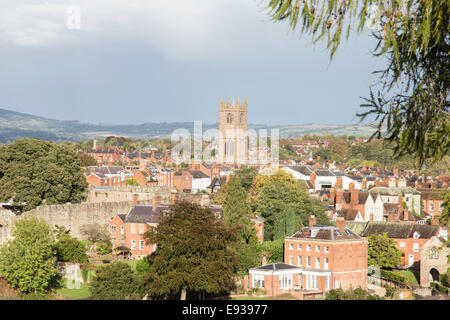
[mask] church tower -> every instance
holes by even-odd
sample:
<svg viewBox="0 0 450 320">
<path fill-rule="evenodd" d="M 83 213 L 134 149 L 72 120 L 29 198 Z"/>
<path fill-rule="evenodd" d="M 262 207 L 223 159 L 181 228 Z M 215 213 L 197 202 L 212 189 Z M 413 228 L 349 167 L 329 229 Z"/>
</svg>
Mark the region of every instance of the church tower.
<svg viewBox="0 0 450 320">
<path fill-rule="evenodd" d="M 242 104 L 238 98 L 232 103 L 229 98 L 227 103 L 224 103 L 221 98 L 219 106 L 219 130 L 220 134 L 219 143 L 219 162 L 230 164 L 236 166 L 247 163 L 248 156 L 247 117 L 247 98 Z"/>
</svg>

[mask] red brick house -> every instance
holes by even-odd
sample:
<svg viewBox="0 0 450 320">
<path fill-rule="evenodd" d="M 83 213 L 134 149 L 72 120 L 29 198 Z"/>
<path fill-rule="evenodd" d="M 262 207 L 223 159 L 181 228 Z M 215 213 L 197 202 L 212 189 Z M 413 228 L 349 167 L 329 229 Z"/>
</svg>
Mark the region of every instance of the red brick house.
<svg viewBox="0 0 450 320">
<path fill-rule="evenodd" d="M 206 191 L 211 184 L 211 177 L 199 170 L 190 170 L 188 171 L 179 171 L 174 173 L 174 185 L 179 191 L 184 192 L 190 192 L 194 193 L 200 191 Z"/>
<path fill-rule="evenodd" d="M 367 237 L 374 234 L 380 234 L 387 233 L 388 237 L 396 241 L 397 247 L 402 253 L 401 266 L 420 269 L 421 250 L 423 246 L 430 238 L 439 234 L 440 229 L 440 225 L 423 225 L 407 222 L 369 222 L 360 236 Z"/>
<path fill-rule="evenodd" d="M 91 166 L 87 168 L 86 179 L 89 185 L 97 186 L 122 186 L 126 184 L 126 180 L 131 179 L 135 176 L 130 172 L 122 167 L 118 166 Z"/>
<path fill-rule="evenodd" d="M 169 210 L 169 205 L 165 205 L 161 204 L 161 198 L 156 195 L 151 206 L 135 204 L 126 215 L 121 214 L 114 217 L 108 225 L 109 237 L 113 245 L 113 249 L 123 246 L 127 247 L 130 251 L 132 259 L 138 259 L 150 254 L 156 249 L 156 246 L 152 244 L 146 244 L 142 235 L 148 230 L 149 226 L 156 228 L 164 212 Z"/>
<path fill-rule="evenodd" d="M 430 189 L 426 190 L 424 189 L 420 189 L 423 206 L 423 211 L 429 215 L 434 216 L 438 216 L 442 215 L 444 198 L 446 192 L 450 192 L 450 191 L 446 190 L 438 189 Z"/>
<path fill-rule="evenodd" d="M 121 161 L 122 157 L 123 159 L 123 154 L 117 148 L 115 149 L 109 149 L 105 150 L 101 149 L 94 150 L 90 150 L 87 154 L 97 160 L 98 164 L 103 165 L 114 165 L 116 162 Z"/>
<path fill-rule="evenodd" d="M 284 293 L 290 293 L 299 298 L 303 299 L 311 295 L 316 296 L 322 296 L 329 290 L 339 288 L 347 289 L 351 286 L 355 288 L 361 286 L 363 290 L 367 288 L 367 264 L 368 244 L 367 239 L 361 237 L 345 227 L 345 220 L 338 218 L 336 227 L 316 225 L 316 217 L 310 216 L 310 226 L 301 229 L 292 236 L 285 238 L 284 264 L 258 267 L 250 270 L 249 283 L 251 288 L 259 287 L 265 289 L 268 295 L 275 296 Z"/>
</svg>

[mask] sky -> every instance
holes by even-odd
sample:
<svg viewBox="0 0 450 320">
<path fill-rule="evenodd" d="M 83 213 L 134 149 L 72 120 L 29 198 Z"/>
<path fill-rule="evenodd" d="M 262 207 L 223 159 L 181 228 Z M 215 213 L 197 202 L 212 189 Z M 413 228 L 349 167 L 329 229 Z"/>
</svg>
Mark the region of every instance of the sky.
<svg viewBox="0 0 450 320">
<path fill-rule="evenodd" d="M 376 42 L 365 33 L 353 37 L 342 45 L 330 64 L 329 53 L 323 44 L 313 45 L 310 37 L 294 33 L 284 24 L 272 22 L 264 9 L 268 1 L 258 0 L 58 0 L 51 1 L 30 0 L 0 0 L 0 108 L 56 119 L 108 124 L 139 124 L 147 122 L 180 122 L 200 120 L 206 123 L 218 123 L 218 105 L 221 97 L 247 97 L 249 123 L 276 125 L 315 123 L 320 124 L 349 124 L 358 122 L 355 115 L 360 109 L 361 97 L 368 96 L 369 86 L 375 84 L 377 77 L 370 72 L 382 68 L 382 61 L 375 59 L 370 53 Z"/>
</svg>

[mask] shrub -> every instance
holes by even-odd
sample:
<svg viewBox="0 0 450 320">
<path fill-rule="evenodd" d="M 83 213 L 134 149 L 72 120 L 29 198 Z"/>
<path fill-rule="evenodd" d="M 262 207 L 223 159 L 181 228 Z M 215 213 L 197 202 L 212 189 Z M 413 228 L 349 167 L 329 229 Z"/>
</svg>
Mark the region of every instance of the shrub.
<svg viewBox="0 0 450 320">
<path fill-rule="evenodd" d="M 96 272 L 96 276 L 90 285 L 90 291 L 94 300 L 117 300 L 136 299 L 140 299 L 144 296 L 143 281 L 131 268 L 128 264 L 121 262 L 115 262 L 99 268 Z"/>
<path fill-rule="evenodd" d="M 89 260 L 86 252 L 86 248 L 82 242 L 75 238 L 70 236 L 69 234 L 62 234 L 59 238 L 55 246 L 58 261 L 66 262 L 83 263 L 87 263 Z"/>
<path fill-rule="evenodd" d="M 136 270 L 138 274 L 143 275 L 149 272 L 150 270 L 151 264 L 150 266 L 149 256 L 147 256 L 137 261 L 136 266 Z"/>
<path fill-rule="evenodd" d="M 391 271 L 385 270 L 381 270 L 381 278 L 395 282 L 402 284 L 406 284 L 407 280 L 405 276 L 401 275 Z"/>
<path fill-rule="evenodd" d="M 112 249 L 112 243 L 109 241 L 102 241 L 98 243 L 97 244 L 97 254 L 101 255 L 105 255 L 111 253 Z"/>
<path fill-rule="evenodd" d="M 430 284 L 430 286 L 435 288 L 436 289 L 440 292 L 444 294 L 448 294 L 449 290 L 449 288 L 444 286 L 439 283 L 436 283 L 434 282 Z"/>
</svg>

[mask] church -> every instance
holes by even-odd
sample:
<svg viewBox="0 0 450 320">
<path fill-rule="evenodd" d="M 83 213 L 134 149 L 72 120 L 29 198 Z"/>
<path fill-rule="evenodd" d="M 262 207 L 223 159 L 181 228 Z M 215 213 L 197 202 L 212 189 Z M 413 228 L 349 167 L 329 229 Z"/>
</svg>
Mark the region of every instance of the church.
<svg viewBox="0 0 450 320">
<path fill-rule="evenodd" d="M 238 97 L 233 103 L 229 99 L 225 104 L 221 98 L 219 106 L 219 162 L 234 166 L 239 166 L 248 162 L 248 137 L 247 132 L 248 128 L 247 121 L 247 98 L 244 102 L 240 102 Z"/>
</svg>

